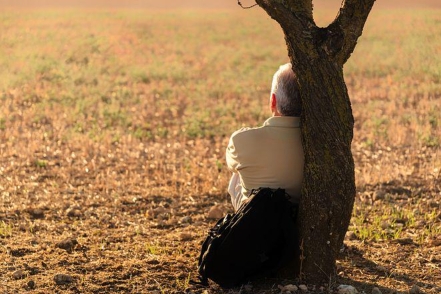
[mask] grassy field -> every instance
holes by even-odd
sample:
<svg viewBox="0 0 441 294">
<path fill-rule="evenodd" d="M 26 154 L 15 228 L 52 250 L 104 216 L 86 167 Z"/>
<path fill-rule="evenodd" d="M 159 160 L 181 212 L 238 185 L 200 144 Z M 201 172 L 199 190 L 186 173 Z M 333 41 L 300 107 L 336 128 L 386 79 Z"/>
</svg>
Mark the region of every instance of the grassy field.
<svg viewBox="0 0 441 294">
<path fill-rule="evenodd" d="M 226 189 L 230 174 L 225 167 L 224 153 L 229 135 L 242 126 L 258 126 L 268 117 L 267 103 L 272 74 L 279 65 L 288 61 L 282 31 L 262 10 L 114 10 L 48 9 L 32 10 L 15 8 L 0 11 L 0 272 L 2 293 L 184 293 L 245 293 L 245 289 L 223 291 L 214 285 L 206 289 L 188 284 L 196 275 L 196 258 L 207 229 L 216 221 L 207 214 L 214 206 L 224 212 L 231 211 Z M 372 12 L 355 52 L 344 68 L 356 123 L 353 150 L 356 166 L 357 198 L 345 251 L 338 262 L 339 280 L 330 282 L 329 288 L 350 283 L 369 294 L 375 285 L 384 293 L 406 293 L 417 286 L 425 293 L 441 293 L 441 182 L 441 10 L 417 10 L 379 9 Z M 250 284 L 249 293 L 280 293 L 278 285 L 297 281 L 268 281 Z M 323 22 L 330 20 L 334 14 L 324 10 L 316 18 Z"/>
</svg>

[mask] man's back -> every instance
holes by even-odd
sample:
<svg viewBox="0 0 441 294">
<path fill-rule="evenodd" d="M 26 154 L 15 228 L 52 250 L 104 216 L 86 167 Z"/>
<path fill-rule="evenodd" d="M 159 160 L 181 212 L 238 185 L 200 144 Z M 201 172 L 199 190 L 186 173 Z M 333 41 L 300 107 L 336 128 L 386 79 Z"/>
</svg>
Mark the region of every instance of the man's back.
<svg viewBox="0 0 441 294">
<path fill-rule="evenodd" d="M 278 116 L 267 120 L 262 127 L 256 128 L 248 128 L 237 131 L 232 135 L 227 149 L 226 156 L 228 167 L 234 172 L 240 174 L 240 184 L 242 188 L 242 195 L 248 196 L 252 189 L 256 189 L 260 187 L 279 188 L 283 188 L 297 202 L 299 201 L 303 176 L 303 170 L 304 158 L 299 125 L 300 117 Z"/>
</svg>

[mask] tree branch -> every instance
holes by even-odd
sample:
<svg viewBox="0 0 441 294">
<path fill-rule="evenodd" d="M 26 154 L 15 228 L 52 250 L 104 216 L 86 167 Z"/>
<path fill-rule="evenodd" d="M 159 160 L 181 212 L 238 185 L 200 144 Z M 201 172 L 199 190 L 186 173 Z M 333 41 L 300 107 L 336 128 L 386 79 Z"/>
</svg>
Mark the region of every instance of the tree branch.
<svg viewBox="0 0 441 294">
<path fill-rule="evenodd" d="M 342 39 L 343 44 L 341 50 L 336 55 L 336 61 L 342 65 L 346 62 L 354 50 L 358 39 L 362 33 L 364 25 L 371 10 L 374 4 L 375 0 L 344 0 L 338 16 L 334 22 L 328 27 L 329 29 L 334 28 L 334 30 L 342 30 L 344 36 Z"/>
<path fill-rule="evenodd" d="M 313 19 L 313 15 L 312 10 L 313 12 L 313 7 L 312 0 L 287 0 L 283 1 L 277 1 L 280 2 L 285 3 L 285 6 L 293 12 L 297 13 L 301 13 L 306 15 L 310 18 Z"/>
<path fill-rule="evenodd" d="M 303 30 L 309 29 L 314 22 L 312 12 L 312 0 L 256 0 L 256 3 L 261 7 L 275 20 L 280 24 L 284 30 L 288 29 L 288 30 L 292 29 L 299 28 L 299 24 Z M 300 22 L 299 20 L 304 20 Z"/>
<path fill-rule="evenodd" d="M 269 16 L 278 22 L 281 26 L 285 34 L 285 38 L 289 37 L 291 39 L 296 41 L 291 43 L 296 45 L 293 51 L 294 55 L 298 53 L 302 56 L 309 55 L 307 56 L 312 56 L 315 52 L 313 44 L 313 33 L 317 28 L 312 16 L 312 0 L 256 0 L 256 3 L 267 12 Z"/>
<path fill-rule="evenodd" d="M 243 4 L 239 1 L 241 0 L 238 0 L 238 4 L 241 8 L 246 9 L 250 9 L 258 5 L 256 2 L 255 4 L 248 6 L 243 6 Z"/>
</svg>

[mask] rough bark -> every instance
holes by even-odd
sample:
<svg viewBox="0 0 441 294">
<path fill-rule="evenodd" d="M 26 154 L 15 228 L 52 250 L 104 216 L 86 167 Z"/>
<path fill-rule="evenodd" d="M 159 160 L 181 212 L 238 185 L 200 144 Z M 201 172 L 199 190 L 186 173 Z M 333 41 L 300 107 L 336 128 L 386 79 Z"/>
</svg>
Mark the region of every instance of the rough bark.
<svg viewBox="0 0 441 294">
<path fill-rule="evenodd" d="M 298 268 L 289 269 L 294 273 L 301 273 L 308 283 L 318 284 L 327 281 L 334 276 L 336 259 L 343 244 L 344 237 L 349 225 L 355 197 L 355 186 L 354 165 L 351 149 L 354 122 L 351 105 L 343 75 L 343 66 L 353 51 L 375 0 L 345 0 L 334 22 L 325 28 L 317 27 L 312 17 L 312 0 L 256 0 L 256 3 L 281 25 L 284 32 L 290 58 L 300 86 L 303 110 L 302 117 L 302 137 L 305 155 L 304 179 L 299 217 L 301 239 L 303 243 L 303 259 Z"/>
</svg>

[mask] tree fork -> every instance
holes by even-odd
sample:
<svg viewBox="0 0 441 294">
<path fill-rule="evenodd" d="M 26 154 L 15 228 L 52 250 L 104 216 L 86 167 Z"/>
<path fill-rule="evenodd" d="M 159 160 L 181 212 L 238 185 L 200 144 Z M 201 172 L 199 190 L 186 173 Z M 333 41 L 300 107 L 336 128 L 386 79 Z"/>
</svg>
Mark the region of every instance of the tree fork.
<svg viewBox="0 0 441 294">
<path fill-rule="evenodd" d="M 354 121 L 349 97 L 343 76 L 343 66 L 352 53 L 375 0 L 345 0 L 334 22 L 325 28 L 318 28 L 313 20 L 312 7 L 312 0 L 256 0 L 256 3 L 281 25 L 284 33 L 290 59 L 297 77 L 301 94 L 303 111 L 301 119 L 302 125 L 302 140 L 305 151 L 304 179 L 299 217 L 300 222 L 299 226 L 305 260 L 302 263 L 302 272 L 308 283 L 318 284 L 329 281 L 335 274 L 335 262 L 343 243 L 344 237 L 349 225 L 355 197 L 355 186 L 354 163 L 351 150 Z M 298 273 L 300 269 L 293 265 L 288 271 L 292 273 Z"/>
</svg>

